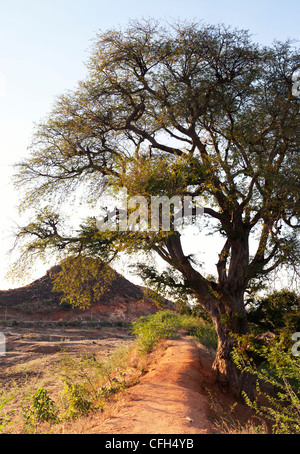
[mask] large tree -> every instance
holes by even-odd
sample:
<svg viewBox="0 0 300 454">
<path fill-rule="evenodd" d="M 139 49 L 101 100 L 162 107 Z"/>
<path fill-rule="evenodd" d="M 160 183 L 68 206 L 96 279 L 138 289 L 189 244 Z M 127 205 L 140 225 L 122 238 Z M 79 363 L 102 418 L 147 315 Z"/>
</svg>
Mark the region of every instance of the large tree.
<svg viewBox="0 0 300 454">
<path fill-rule="evenodd" d="M 245 293 L 255 278 L 263 277 L 282 264 L 296 266 L 298 262 L 299 178 L 299 99 L 292 94 L 293 74 L 300 64 L 299 57 L 291 42 L 277 43 L 268 48 L 254 44 L 247 32 L 220 25 L 210 26 L 194 23 L 179 23 L 167 27 L 151 20 L 130 23 L 125 30 L 111 30 L 97 36 L 88 65 L 88 76 L 75 89 L 59 97 L 50 115 L 37 127 L 29 156 L 17 166 L 17 184 L 25 196 L 20 207 L 40 208 L 36 218 L 17 231 L 17 238 L 23 241 L 23 257 L 51 250 L 63 251 L 67 255 L 84 254 L 107 262 L 122 252 L 151 251 L 167 262 L 168 272 L 158 273 L 150 266 L 142 266 L 144 273 L 156 283 L 164 283 L 192 295 L 207 312 L 215 325 L 219 341 L 214 367 L 218 379 L 236 392 L 248 386 L 248 378 L 240 374 L 231 359 L 234 334 L 249 333 L 244 300 Z M 97 205 L 105 193 L 104 188 L 113 190 L 117 197 L 118 190 L 126 188 L 129 196 L 143 196 L 148 200 L 153 196 L 198 196 L 204 208 L 204 218 L 213 220 L 224 241 L 216 267 L 217 279 L 209 279 L 195 264 L 194 257 L 185 254 L 182 244 L 182 232 L 175 229 L 172 222 L 169 230 L 99 231 L 92 220 L 86 220 L 76 232 L 68 232 L 59 211 L 61 200 L 65 201 L 77 190 L 85 201 Z M 250 257 L 249 240 L 256 237 L 256 249 Z M 46 201 L 51 208 L 40 209 Z"/>
</svg>

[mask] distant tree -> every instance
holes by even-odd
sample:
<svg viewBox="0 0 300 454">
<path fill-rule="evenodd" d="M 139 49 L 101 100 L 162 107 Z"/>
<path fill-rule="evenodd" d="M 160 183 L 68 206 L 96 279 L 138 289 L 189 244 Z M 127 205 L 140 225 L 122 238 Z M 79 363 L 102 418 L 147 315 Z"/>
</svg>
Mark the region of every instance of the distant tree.
<svg viewBox="0 0 300 454">
<path fill-rule="evenodd" d="M 167 288 L 191 295 L 204 307 L 215 325 L 219 341 L 214 367 L 217 379 L 238 393 L 244 388 L 248 394 L 253 382 L 237 370 L 232 360 L 233 339 L 230 333 L 243 334 L 249 331 L 244 302 L 244 294 L 255 279 L 264 278 L 279 266 L 286 264 L 296 268 L 299 262 L 299 244 L 296 232 L 299 227 L 299 99 L 292 94 L 294 72 L 300 65 L 299 56 L 290 42 L 276 43 L 271 47 L 262 47 L 253 43 L 247 32 L 220 25 L 200 25 L 196 23 L 180 23 L 168 28 L 152 20 L 130 23 L 126 30 L 111 30 L 98 35 L 88 65 L 88 77 L 76 89 L 60 96 L 48 118 L 37 127 L 29 156 L 17 166 L 17 185 L 25 196 L 20 207 L 32 209 L 37 206 L 40 210 L 36 219 L 18 230 L 17 239 L 23 242 L 22 258 L 55 250 L 73 255 L 79 253 L 109 262 L 121 252 L 152 251 L 166 262 L 168 270 L 162 273 L 155 270 L 150 259 L 141 268 L 143 274 L 161 289 Z M 182 236 L 171 221 L 170 231 L 96 231 L 94 219 L 85 220 L 78 232 L 68 231 L 59 212 L 60 203 L 79 190 L 86 202 L 96 205 L 103 196 L 103 188 L 114 190 L 116 198 L 120 190 L 126 188 L 129 196 L 144 196 L 149 202 L 152 196 L 198 196 L 202 202 L 208 230 L 216 227 L 225 240 L 216 265 L 217 281 L 207 278 L 197 267 L 193 257 L 185 254 L 182 247 Z M 257 251 L 250 257 L 248 241 L 257 237 Z M 40 209 L 44 202 L 56 208 Z M 118 203 L 107 207 L 111 212 Z M 181 209 L 180 214 L 186 216 L 186 211 Z"/>
</svg>

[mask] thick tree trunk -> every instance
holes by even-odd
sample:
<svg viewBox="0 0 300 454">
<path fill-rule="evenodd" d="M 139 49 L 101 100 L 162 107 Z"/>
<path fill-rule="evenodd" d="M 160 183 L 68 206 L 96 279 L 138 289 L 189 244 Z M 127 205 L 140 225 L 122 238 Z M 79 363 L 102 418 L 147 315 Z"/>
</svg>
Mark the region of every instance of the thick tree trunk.
<svg viewBox="0 0 300 454">
<path fill-rule="evenodd" d="M 254 380 L 249 374 L 241 373 L 235 365 L 232 356 L 234 341 L 234 335 L 241 335 L 249 333 L 249 329 L 244 304 L 244 293 L 247 282 L 246 273 L 249 256 L 248 245 L 248 233 L 241 230 L 237 238 L 228 241 L 222 251 L 218 265 L 219 283 L 213 283 L 204 278 L 201 274 L 192 267 L 190 262 L 183 253 L 179 235 L 168 236 L 167 247 L 170 256 L 167 260 L 171 261 L 183 275 L 193 290 L 197 298 L 211 316 L 218 335 L 218 346 L 216 358 L 213 365 L 216 380 L 237 396 L 244 390 L 252 400 Z M 230 265 L 227 274 L 226 263 L 230 247 L 231 253 Z M 165 252 L 161 255 L 164 259 Z"/>
<path fill-rule="evenodd" d="M 255 379 L 247 373 L 243 373 L 235 366 L 232 356 L 233 348 L 236 341 L 235 336 L 245 335 L 250 332 L 247 320 L 244 302 L 244 293 L 247 286 L 247 271 L 249 259 L 248 231 L 244 229 L 241 220 L 237 214 L 233 220 L 238 230 L 239 235 L 232 236 L 228 239 L 219 257 L 219 261 L 217 265 L 219 280 L 217 291 L 221 298 L 208 308 L 215 326 L 218 337 L 218 347 L 216 357 L 213 366 L 215 373 L 216 380 L 236 395 L 240 396 L 242 391 L 245 391 L 250 399 L 252 399 Z M 230 250 L 230 263 L 227 270 L 227 261 Z"/>
<path fill-rule="evenodd" d="M 244 390 L 252 401 L 255 381 L 253 377 L 249 374 L 241 372 L 234 363 L 232 356 L 233 348 L 236 341 L 233 335 L 242 335 L 250 333 L 243 304 L 235 310 L 228 309 L 221 300 L 216 306 L 212 317 L 218 337 L 218 346 L 215 360 L 213 364 L 213 368 L 215 376 L 215 380 L 222 385 L 222 387 L 233 393 L 236 397 L 240 397 Z"/>
</svg>

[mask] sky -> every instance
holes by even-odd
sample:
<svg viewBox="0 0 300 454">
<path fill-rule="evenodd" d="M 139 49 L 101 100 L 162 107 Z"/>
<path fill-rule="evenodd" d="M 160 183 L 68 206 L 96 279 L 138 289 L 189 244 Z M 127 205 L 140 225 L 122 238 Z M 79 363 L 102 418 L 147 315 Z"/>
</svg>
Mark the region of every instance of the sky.
<svg viewBox="0 0 300 454">
<path fill-rule="evenodd" d="M 151 17 L 164 20 L 181 19 L 201 20 L 209 24 L 223 23 L 241 29 L 247 29 L 253 35 L 253 41 L 269 46 L 274 40 L 299 39 L 300 7 L 299 0 L 272 1 L 266 0 L 213 0 L 152 0 L 148 2 L 144 0 L 15 0 L 0 0 L 0 192 L 0 290 L 17 286 L 6 276 L 10 266 L 9 250 L 12 243 L 12 229 L 19 218 L 17 211 L 19 196 L 12 186 L 13 164 L 23 159 L 27 155 L 35 124 L 47 115 L 58 96 L 68 90 L 76 87 L 77 82 L 85 77 L 87 73 L 85 63 L 88 59 L 92 41 L 98 33 L 114 27 L 125 26 L 131 20 Z M 38 268 L 33 274 L 34 278 L 42 276 L 47 266 Z M 210 238 L 205 242 L 207 247 L 214 240 Z"/>
</svg>

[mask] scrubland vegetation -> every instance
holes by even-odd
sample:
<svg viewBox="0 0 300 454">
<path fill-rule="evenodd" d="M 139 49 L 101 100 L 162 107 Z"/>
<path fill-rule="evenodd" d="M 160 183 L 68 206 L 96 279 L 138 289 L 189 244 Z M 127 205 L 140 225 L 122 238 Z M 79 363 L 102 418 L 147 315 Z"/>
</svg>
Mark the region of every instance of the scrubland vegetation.
<svg viewBox="0 0 300 454">
<path fill-rule="evenodd" d="M 105 410 L 106 405 L 121 391 L 138 383 L 140 376 L 146 372 L 152 353 L 163 339 L 171 339 L 183 335 L 190 335 L 210 349 L 217 349 L 217 336 L 213 326 L 210 322 L 198 316 L 187 314 L 181 314 L 171 311 L 160 311 L 153 315 L 142 317 L 132 323 L 132 332 L 135 336 L 135 341 L 116 349 L 112 354 L 97 357 L 93 354 L 72 355 L 62 351 L 40 380 L 30 381 L 30 371 L 37 367 L 33 360 L 25 365 L 19 365 L 19 370 L 23 367 L 25 379 L 22 384 L 13 382 L 3 387 L 0 397 L 0 432 L 5 433 L 56 433 L 64 422 L 70 423 L 83 416 Z M 300 363 L 299 356 L 293 356 L 285 336 L 279 336 L 270 343 L 261 347 L 257 342 L 258 325 L 253 325 L 253 334 L 237 339 L 233 357 L 238 368 L 255 376 L 257 380 L 256 400 L 251 401 L 244 392 L 245 402 L 259 415 L 270 422 L 272 433 L 300 433 Z M 286 325 L 281 332 L 286 333 Z M 240 426 L 239 431 L 245 430 Z"/>
<path fill-rule="evenodd" d="M 132 325 L 132 332 L 136 337 L 136 342 L 123 345 L 110 354 L 97 357 L 93 354 L 73 355 L 62 350 L 57 359 L 46 366 L 41 364 L 42 360 L 38 359 L 30 361 L 15 367 L 17 372 L 22 372 L 24 379 L 21 384 L 13 381 L 3 387 L 0 397 L 0 432 L 5 433 L 42 433 L 47 432 L 54 433 L 62 423 L 71 421 L 96 411 L 103 411 L 107 402 L 117 393 L 137 383 L 141 375 L 147 370 L 147 366 L 151 360 L 151 353 L 162 339 L 175 338 L 184 332 L 202 338 L 205 344 L 216 348 L 216 338 L 213 328 L 202 319 L 184 315 L 180 315 L 171 311 L 160 311 L 156 314 L 136 320 Z M 31 380 L 31 370 L 45 369 L 39 379 Z"/>
</svg>

